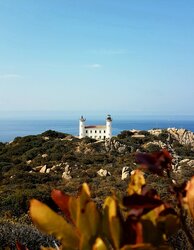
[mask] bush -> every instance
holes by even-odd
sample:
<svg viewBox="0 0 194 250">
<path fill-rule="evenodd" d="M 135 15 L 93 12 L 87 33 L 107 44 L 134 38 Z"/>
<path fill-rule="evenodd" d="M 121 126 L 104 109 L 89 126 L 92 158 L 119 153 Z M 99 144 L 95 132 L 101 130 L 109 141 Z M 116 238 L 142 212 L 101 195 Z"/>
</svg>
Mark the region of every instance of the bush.
<svg viewBox="0 0 194 250">
<path fill-rule="evenodd" d="M 8 220 L 3 219 L 5 220 L 0 220 L 0 249 L 9 249 L 7 248 L 8 246 L 10 250 L 15 250 L 16 248 L 16 242 L 19 241 L 22 245 L 26 246 L 30 249 L 36 250 L 40 250 L 41 245 L 46 247 L 51 246 L 55 247 L 53 242 L 54 238 L 41 233 L 33 226 L 31 225 L 27 225 L 19 223 L 14 223 Z"/>
<path fill-rule="evenodd" d="M 165 143 L 167 140 L 167 139 L 169 136 L 168 132 L 166 130 L 162 130 L 162 131 L 158 136 L 158 140 L 160 140 Z"/>
<path fill-rule="evenodd" d="M 66 134 L 61 132 L 57 132 L 52 130 L 47 130 L 49 131 L 45 131 L 45 132 L 41 134 L 41 136 L 48 137 L 53 139 L 54 138 L 61 138 L 61 139 L 66 137 L 70 134 Z"/>
<path fill-rule="evenodd" d="M 119 134 L 116 136 L 120 139 L 125 139 L 131 137 L 133 134 L 134 133 L 128 130 L 125 130 L 123 131 Z"/>
<path fill-rule="evenodd" d="M 151 152 L 156 152 L 161 150 L 161 147 L 158 145 L 153 143 L 149 143 L 146 147 L 146 152 L 153 153 Z"/>
</svg>

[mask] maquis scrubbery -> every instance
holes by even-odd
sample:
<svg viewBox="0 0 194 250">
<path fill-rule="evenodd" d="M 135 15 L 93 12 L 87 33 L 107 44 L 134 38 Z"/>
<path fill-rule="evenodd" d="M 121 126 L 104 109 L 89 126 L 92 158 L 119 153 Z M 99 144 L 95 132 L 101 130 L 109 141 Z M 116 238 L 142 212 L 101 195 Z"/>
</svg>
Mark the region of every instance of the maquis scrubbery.
<svg viewBox="0 0 194 250">
<path fill-rule="evenodd" d="M 179 187 L 172 184 L 172 194 L 177 196 L 179 211 L 175 211 L 170 205 L 163 202 L 158 195 L 156 190 L 147 188 L 144 176 L 142 169 L 150 171 L 160 176 L 166 175 L 170 177 L 171 163 L 171 155 L 165 150 L 151 154 L 141 153 L 137 154 L 136 159 L 139 164 L 138 168 L 132 172 L 126 195 L 122 197 L 118 197 L 114 194 L 106 198 L 101 209 L 92 201 L 88 185 L 85 182 L 76 196 L 70 196 L 58 190 L 53 190 L 51 196 L 64 215 L 57 214 L 46 205 L 35 199 L 31 200 L 30 205 L 30 215 L 34 224 L 43 232 L 53 235 L 57 240 L 56 248 L 46 248 L 42 247 L 42 249 L 83 250 L 106 250 L 119 249 L 123 250 L 136 249 L 172 249 L 168 244 L 168 238 L 180 228 L 185 226 L 182 215 L 182 210 L 188 211 L 194 219 L 194 177 L 188 182 Z M 185 230 L 191 244 L 193 244 L 193 237 Z M 18 243 L 16 249 L 27 249 Z"/>
</svg>

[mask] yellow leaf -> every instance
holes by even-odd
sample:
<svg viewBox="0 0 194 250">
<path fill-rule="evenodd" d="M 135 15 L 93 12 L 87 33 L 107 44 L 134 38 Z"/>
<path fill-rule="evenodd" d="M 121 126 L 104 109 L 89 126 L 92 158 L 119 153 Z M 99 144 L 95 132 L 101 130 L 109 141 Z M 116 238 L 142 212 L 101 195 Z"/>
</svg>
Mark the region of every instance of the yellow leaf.
<svg viewBox="0 0 194 250">
<path fill-rule="evenodd" d="M 82 186 L 81 191 L 78 197 L 75 197 L 71 196 L 69 200 L 69 208 L 71 216 L 72 219 L 77 227 L 78 227 L 78 223 L 81 212 L 84 211 L 87 204 L 90 200 L 90 191 L 88 186 L 85 182 Z"/>
<path fill-rule="evenodd" d="M 157 224 L 157 220 L 159 216 L 160 212 L 162 212 L 165 208 L 165 206 L 163 205 L 161 205 L 153 209 L 146 214 L 141 217 L 141 219 L 149 220 L 155 225 Z"/>
<path fill-rule="evenodd" d="M 87 183 L 83 183 L 82 186 L 82 191 L 84 191 L 85 195 L 86 193 L 89 198 L 91 196 L 89 187 Z"/>
<path fill-rule="evenodd" d="M 92 250 L 108 250 L 108 249 L 105 244 L 103 240 L 101 238 L 97 238 L 94 245 L 93 244 Z"/>
<path fill-rule="evenodd" d="M 30 201 L 30 214 L 33 221 L 36 226 L 42 231 L 46 233 L 54 235 L 57 239 L 61 240 L 63 247 L 63 249 L 68 249 L 68 250 L 77 248 L 79 243 L 78 235 L 76 231 L 73 227 L 73 226 L 68 223 L 60 216 L 52 210 L 46 205 L 37 200 L 34 199 Z"/>
<path fill-rule="evenodd" d="M 120 245 L 121 237 L 122 233 L 122 229 L 119 217 L 118 218 L 117 208 L 117 204 L 114 198 L 110 197 L 107 197 L 104 203 L 103 207 L 104 207 L 103 226 L 104 231 L 107 236 L 111 238 L 116 249 L 119 249 Z"/>
<path fill-rule="evenodd" d="M 134 245 L 125 245 L 125 246 L 120 249 L 122 250 L 155 250 L 159 249 L 155 247 L 150 244 L 136 244 Z"/>
<path fill-rule="evenodd" d="M 59 250 L 57 249 L 62 250 L 61 246 L 60 248 L 44 247 L 41 247 L 41 250 Z"/>
<path fill-rule="evenodd" d="M 88 186 L 87 183 L 83 183 L 81 190 L 80 196 L 78 197 L 80 204 L 79 203 L 80 207 L 80 210 L 84 209 L 86 205 L 90 200 L 90 191 Z"/>
<path fill-rule="evenodd" d="M 110 230 L 114 245 L 116 249 L 119 249 L 120 247 L 120 245 L 122 233 L 121 223 L 120 222 L 119 217 L 113 217 L 110 224 Z"/>
<path fill-rule="evenodd" d="M 103 206 L 104 210 L 106 208 L 108 209 L 108 213 L 109 221 L 113 218 L 111 217 L 115 217 L 117 214 L 117 207 L 115 199 L 113 199 L 113 198 L 109 196 L 109 197 L 106 198 Z"/>
<path fill-rule="evenodd" d="M 194 218 L 194 176 L 193 176 L 190 181 L 187 182 L 186 191 L 187 191 L 185 200 L 188 206 L 190 212 L 193 218 Z"/>
<path fill-rule="evenodd" d="M 75 197 L 71 196 L 69 200 L 69 204 L 67 205 L 69 205 L 69 209 L 71 216 L 72 219 L 75 225 L 76 225 L 77 220 L 77 216 L 78 212 L 77 213 L 78 209 L 78 199 Z"/>
<path fill-rule="evenodd" d="M 94 202 L 90 201 L 86 206 L 84 210 L 82 210 L 78 219 L 78 228 L 80 232 L 80 234 L 84 234 L 88 236 L 90 238 L 97 235 L 99 230 L 101 220 L 100 215 L 96 207 L 96 205 Z"/>
<path fill-rule="evenodd" d="M 137 194 L 141 194 L 143 184 L 144 186 L 145 184 L 145 179 L 143 175 L 143 172 L 138 169 L 136 169 L 136 171 L 135 169 L 131 175 L 130 184 L 129 182 L 128 190 L 127 190 L 129 195 L 131 195 L 135 193 Z"/>
<path fill-rule="evenodd" d="M 99 212 L 96 207 L 96 204 L 92 201 L 90 199 L 90 193 L 88 185 L 84 183 L 81 190 L 80 194 L 77 198 L 71 197 L 69 203 L 69 207 L 71 215 L 79 232 L 80 236 L 80 242 L 79 249 L 84 249 L 82 250 L 91 249 L 93 243 L 99 232 L 99 229 L 101 225 L 101 217 Z"/>
<path fill-rule="evenodd" d="M 88 236 L 84 234 L 82 235 L 81 235 L 79 248 L 77 249 L 82 250 L 91 250 L 92 248 L 92 244 L 89 240 Z"/>
</svg>

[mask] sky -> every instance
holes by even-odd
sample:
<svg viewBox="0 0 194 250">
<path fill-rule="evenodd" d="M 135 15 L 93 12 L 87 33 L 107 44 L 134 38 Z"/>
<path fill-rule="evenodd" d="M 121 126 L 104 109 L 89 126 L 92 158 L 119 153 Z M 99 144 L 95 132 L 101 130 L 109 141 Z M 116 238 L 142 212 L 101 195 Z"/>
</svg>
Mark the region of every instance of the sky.
<svg viewBox="0 0 194 250">
<path fill-rule="evenodd" d="M 80 0 L 0 0 L 0 118 L 6 116 L 37 115 L 41 116 L 45 114 L 53 116 L 66 113 L 72 114 L 116 114 L 144 116 L 149 115 L 156 115 L 160 116 L 173 115 L 181 116 L 188 115 L 194 116 L 194 0 L 169 0 Z"/>
</svg>

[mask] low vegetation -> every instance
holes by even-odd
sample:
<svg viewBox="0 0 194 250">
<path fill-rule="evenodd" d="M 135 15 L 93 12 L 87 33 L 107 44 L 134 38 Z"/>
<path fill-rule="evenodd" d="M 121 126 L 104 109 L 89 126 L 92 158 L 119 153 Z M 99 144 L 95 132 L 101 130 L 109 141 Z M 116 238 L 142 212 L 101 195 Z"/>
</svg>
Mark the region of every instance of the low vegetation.
<svg viewBox="0 0 194 250">
<path fill-rule="evenodd" d="M 153 152 L 162 149 L 160 141 L 165 143 L 168 135 L 165 129 L 159 136 L 153 135 L 145 131 L 138 132 L 144 137 L 133 137 L 134 133 L 130 131 L 124 131 L 117 137 L 112 139 L 112 144 L 107 146 L 104 142 L 98 142 L 89 138 L 85 138 L 80 140 L 70 135 L 51 131 L 35 136 L 18 137 L 13 142 L 5 144 L 0 143 L 0 193 L 1 197 L 0 204 L 0 244 L 6 244 L 4 225 L 11 225 L 7 228 L 21 227 L 21 225 L 32 227 L 32 233 L 35 230 L 31 223 L 27 215 L 29 207 L 29 203 L 32 198 L 39 200 L 52 208 L 56 213 L 60 211 L 53 200 L 49 195 L 54 188 L 60 190 L 66 194 L 72 196 L 76 195 L 79 188 L 82 183 L 87 183 L 92 190 L 91 197 L 92 201 L 96 203 L 98 209 L 103 208 L 105 198 L 113 194 L 117 197 L 121 197 L 127 188 L 129 179 L 121 180 L 122 170 L 124 166 L 128 167 L 128 173 L 137 168 L 135 161 L 136 151 L 147 152 Z M 154 172 L 146 171 L 144 176 L 148 188 L 155 189 L 163 202 L 172 204 L 176 213 L 178 208 L 176 198 L 169 192 L 169 188 L 172 183 L 172 179 L 176 180 L 176 184 L 180 185 L 191 178 L 194 174 L 194 168 L 184 165 L 180 172 L 172 171 L 170 178 L 166 177 L 158 177 Z M 191 145 L 182 145 L 172 138 L 170 142 L 178 156 L 180 160 L 187 158 L 189 160 L 194 159 L 194 153 Z M 187 243 L 187 238 L 181 228 L 174 237 L 170 237 L 169 241 L 179 244 L 176 249 L 182 249 L 181 242 Z M 101 169 L 105 169 L 111 174 L 106 176 L 101 176 L 96 172 Z M 70 172 L 70 178 L 68 179 L 61 177 L 67 167 Z M 43 240 L 39 240 L 40 244 L 36 244 L 31 248 L 28 242 L 29 249 L 40 249 Z M 38 233 L 38 236 L 30 238 L 30 242 L 36 242 L 36 239 L 42 239 L 42 234 Z M 51 171 L 41 173 L 40 169 L 44 166 Z M 46 237 L 45 242 L 50 242 L 50 239 Z M 14 229 L 10 229 L 10 234 L 13 234 Z M 25 245 L 25 241 L 19 240 Z M 13 235 L 9 237 L 13 240 Z M 182 241 L 177 240 L 181 237 Z M 54 243 L 49 246 L 54 246 Z M 116 147 L 118 143 L 120 146 Z"/>
</svg>

